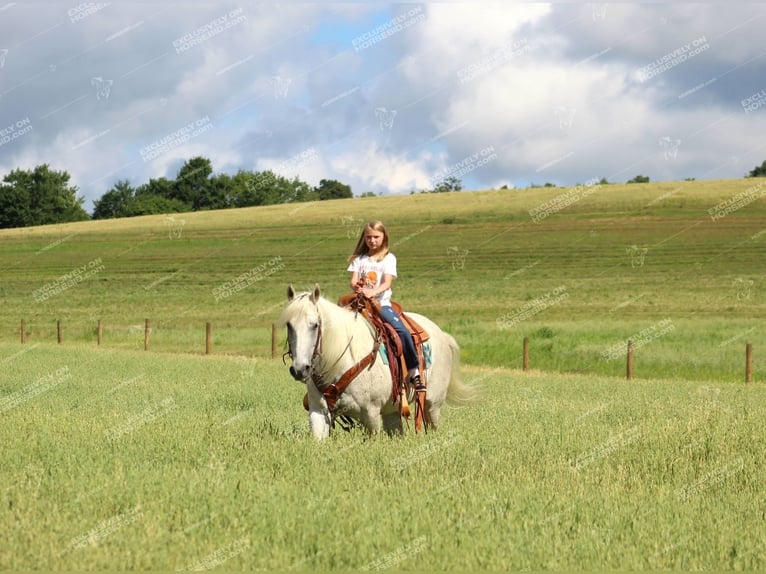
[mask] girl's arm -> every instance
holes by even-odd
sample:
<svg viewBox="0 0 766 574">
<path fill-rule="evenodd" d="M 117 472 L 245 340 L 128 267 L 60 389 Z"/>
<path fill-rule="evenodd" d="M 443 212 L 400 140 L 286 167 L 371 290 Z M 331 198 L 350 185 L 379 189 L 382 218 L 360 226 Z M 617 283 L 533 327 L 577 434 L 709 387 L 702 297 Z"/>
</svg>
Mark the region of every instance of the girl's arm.
<svg viewBox="0 0 766 574">
<path fill-rule="evenodd" d="M 377 293 L 382 293 L 391 288 L 395 276 L 387 274 L 384 274 L 381 283 L 377 288 Z"/>
<path fill-rule="evenodd" d="M 351 287 L 354 292 L 359 293 L 360 289 L 359 275 L 357 271 L 353 271 L 351 275 L 350 284 Z"/>
<path fill-rule="evenodd" d="M 380 284 L 374 288 L 366 288 L 362 289 L 362 293 L 369 298 L 373 298 L 379 294 L 384 292 L 391 287 L 393 280 L 396 276 L 384 274 Z"/>
</svg>

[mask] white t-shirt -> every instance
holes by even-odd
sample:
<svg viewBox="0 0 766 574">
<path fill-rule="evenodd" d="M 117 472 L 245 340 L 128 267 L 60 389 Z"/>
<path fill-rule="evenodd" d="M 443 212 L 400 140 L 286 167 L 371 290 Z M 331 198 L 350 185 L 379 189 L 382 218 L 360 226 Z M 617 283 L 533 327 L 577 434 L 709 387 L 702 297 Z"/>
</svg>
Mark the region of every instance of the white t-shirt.
<svg viewBox="0 0 766 574">
<path fill-rule="evenodd" d="M 348 268 L 348 272 L 357 272 L 360 279 L 364 277 L 366 287 L 374 288 L 380 285 L 384 275 L 397 276 L 396 262 L 396 258 L 392 253 L 388 253 L 381 261 L 376 261 L 365 255 L 356 257 L 351 263 Z M 392 291 L 390 288 L 376 296 L 382 306 L 390 306 Z"/>
</svg>

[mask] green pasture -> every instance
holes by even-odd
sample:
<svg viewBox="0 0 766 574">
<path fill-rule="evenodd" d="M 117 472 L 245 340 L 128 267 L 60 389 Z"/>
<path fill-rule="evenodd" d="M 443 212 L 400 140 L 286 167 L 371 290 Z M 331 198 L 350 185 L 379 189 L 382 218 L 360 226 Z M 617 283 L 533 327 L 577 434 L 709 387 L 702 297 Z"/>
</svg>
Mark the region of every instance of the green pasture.
<svg viewBox="0 0 766 574">
<path fill-rule="evenodd" d="M 762 380 L 762 358 L 766 340 L 761 319 L 766 311 L 765 287 L 766 207 L 759 179 L 466 192 L 355 199 L 81 223 L 0 231 L 0 261 L 5 273 L 0 289 L 0 342 L 19 342 L 21 319 L 25 321 L 28 345 L 56 341 L 57 320 L 62 324 L 63 344 L 96 345 L 97 322 L 102 321 L 104 348 L 143 350 L 145 318 L 151 321 L 150 351 L 201 354 L 205 352 L 205 323 L 213 325 L 213 353 L 254 358 L 271 357 L 271 329 L 283 306 L 287 284 L 306 289 L 319 282 L 328 298 L 334 299 L 347 291 L 346 260 L 366 220 L 384 219 L 391 233 L 391 249 L 400 259 L 394 297 L 408 309 L 428 315 L 457 338 L 467 365 L 520 368 L 523 337 L 529 337 L 532 369 L 622 377 L 625 363 L 615 352 L 630 339 L 636 340 L 635 367 L 636 377 L 743 382 L 746 342 L 754 344 L 756 380 Z M 714 220 L 710 210 L 726 201 L 737 208 Z"/>
<path fill-rule="evenodd" d="M 0 352 L 0 521 L 3 525 L 0 565 L 1 570 L 368 570 L 466 571 L 487 570 L 760 570 L 766 568 L 766 547 L 762 536 L 766 398 L 764 386 L 669 380 L 624 381 L 620 378 L 465 366 L 464 379 L 483 390 L 480 403 L 466 408 L 445 408 L 439 432 L 394 438 L 336 431 L 322 444 L 308 435 L 302 385 L 290 379 L 282 362 L 269 359 L 145 352 L 79 345 L 1 343 Z"/>
</svg>

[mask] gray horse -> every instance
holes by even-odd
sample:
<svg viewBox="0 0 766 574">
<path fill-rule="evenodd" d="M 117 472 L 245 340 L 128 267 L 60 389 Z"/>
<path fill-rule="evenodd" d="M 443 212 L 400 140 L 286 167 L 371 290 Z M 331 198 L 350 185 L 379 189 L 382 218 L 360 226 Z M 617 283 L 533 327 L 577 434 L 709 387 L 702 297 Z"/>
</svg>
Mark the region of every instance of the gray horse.
<svg viewBox="0 0 766 574">
<path fill-rule="evenodd" d="M 313 381 L 312 375 L 319 374 L 326 383 L 337 381 L 347 371 L 372 352 L 375 346 L 375 338 L 372 330 L 364 317 L 323 298 L 318 284 L 311 292 L 296 293 L 290 285 L 288 289 L 288 303 L 280 317 L 280 324 L 287 327 L 289 351 L 292 361 L 290 372 L 294 378 L 307 384 L 309 427 L 316 438 L 323 439 L 329 435 L 333 415 L 324 396 Z M 389 368 L 378 356 L 369 368 L 364 368 L 349 384 L 335 404 L 334 414 L 348 416 L 360 422 L 370 433 L 378 433 L 382 428 L 389 433 L 402 432 L 402 423 L 397 404 L 392 401 L 392 383 Z M 465 405 L 472 403 L 478 394 L 476 389 L 462 382 L 459 370 L 459 347 L 454 339 L 426 317 L 412 313 L 406 313 L 430 334 L 430 364 L 426 371 L 427 386 L 426 407 L 432 429 L 439 425 L 442 404 Z"/>
</svg>

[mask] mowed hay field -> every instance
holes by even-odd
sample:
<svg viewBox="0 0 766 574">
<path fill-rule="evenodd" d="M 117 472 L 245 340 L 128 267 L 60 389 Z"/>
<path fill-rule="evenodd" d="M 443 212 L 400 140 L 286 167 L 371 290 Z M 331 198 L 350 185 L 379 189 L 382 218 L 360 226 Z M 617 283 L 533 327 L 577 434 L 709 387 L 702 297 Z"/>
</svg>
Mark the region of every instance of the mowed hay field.
<svg viewBox="0 0 766 574">
<path fill-rule="evenodd" d="M 0 514 L 7 533 L 0 551 L 0 569 L 242 569 L 253 570 L 390 569 L 402 570 L 597 569 L 764 569 L 764 395 L 762 379 L 766 205 L 756 180 L 604 186 L 593 188 L 514 190 L 371 198 L 0 231 L 0 261 L 5 269 L 0 316 L 0 456 Z M 347 290 L 345 262 L 366 219 L 385 220 L 400 264 L 394 294 L 406 307 L 428 315 L 456 337 L 462 348 L 465 381 L 482 388 L 482 401 L 468 408 L 446 408 L 439 432 L 393 438 L 338 432 L 320 445 L 308 435 L 302 387 L 271 354 L 271 326 L 284 305 L 286 284 L 308 289 L 317 281 L 331 300 Z M 627 383 L 622 348 L 629 337 L 636 342 L 635 379 Z M 755 383 L 744 385 L 744 343 L 755 347 Z M 745 197 L 741 207 L 714 221 L 709 210 L 724 201 Z M 521 372 L 521 340 L 530 338 L 532 371 Z M 213 355 L 204 356 L 205 322 L 213 324 Z M 535 223 L 529 213 L 546 206 L 563 206 Z M 145 318 L 151 319 L 150 351 L 143 351 Z M 103 321 L 104 343 L 96 346 L 97 320 Z M 63 344 L 56 344 L 56 320 L 63 325 Z M 20 344 L 20 319 L 25 319 L 27 343 Z"/>
<path fill-rule="evenodd" d="M 506 190 L 369 198 L 72 224 L 0 231 L 0 263 L 5 271 L 0 291 L 5 304 L 0 309 L 0 341 L 17 342 L 22 318 L 31 344 L 56 340 L 56 321 L 60 321 L 64 343 L 96 344 L 98 320 L 102 322 L 104 345 L 111 348 L 144 349 L 144 319 L 151 320 L 151 350 L 190 353 L 205 352 L 205 323 L 211 322 L 214 353 L 271 357 L 271 328 L 284 304 L 287 284 L 306 290 L 318 282 L 330 300 L 348 291 L 347 259 L 366 220 L 380 217 L 388 226 L 400 270 L 393 295 L 408 309 L 424 313 L 458 338 L 466 363 L 488 366 L 521 367 L 522 339 L 529 336 L 532 369 L 621 376 L 625 366 L 615 353 L 630 337 L 636 341 L 636 377 L 744 380 L 744 343 L 763 349 L 766 339 L 760 320 L 766 310 L 765 290 L 766 204 L 757 178 L 744 180 L 596 186 L 589 188 Z M 744 197 L 746 205 L 715 221 L 708 213 L 718 204 Z M 536 222 L 530 216 L 546 206 L 564 206 Z"/>
</svg>

